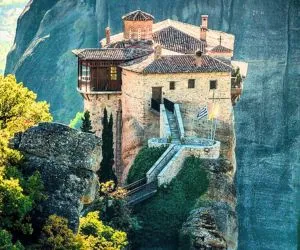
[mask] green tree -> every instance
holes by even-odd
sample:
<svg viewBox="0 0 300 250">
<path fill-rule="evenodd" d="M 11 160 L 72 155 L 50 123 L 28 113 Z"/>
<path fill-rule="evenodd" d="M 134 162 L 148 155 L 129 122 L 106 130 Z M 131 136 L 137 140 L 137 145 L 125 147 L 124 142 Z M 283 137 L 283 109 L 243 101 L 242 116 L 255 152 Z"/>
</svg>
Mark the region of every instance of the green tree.
<svg viewBox="0 0 300 250">
<path fill-rule="evenodd" d="M 110 118 L 108 122 L 108 117 L 106 107 L 104 110 L 104 114 L 102 120 L 102 127 L 103 125 L 102 134 L 102 156 L 103 158 L 100 165 L 100 169 L 98 173 L 99 179 L 100 182 L 103 183 L 111 180 L 117 183 L 117 178 L 113 170 L 114 160 L 113 139 L 113 118 L 111 113 Z"/>
<path fill-rule="evenodd" d="M 81 244 L 78 240 L 76 236 L 72 231 L 72 230 L 68 228 L 68 220 L 62 217 L 60 217 L 56 215 L 51 215 L 46 222 L 42 230 L 42 234 L 40 242 L 41 244 L 41 249 L 81 249 Z"/>
<path fill-rule="evenodd" d="M 12 241 L 12 236 L 8 231 L 0 229 L 0 249 L 2 249 L 7 250 L 5 249 L 14 250 L 21 250 L 25 249 L 20 242 L 17 241 L 15 245 Z"/>
<path fill-rule="evenodd" d="M 8 141 L 15 133 L 24 131 L 30 127 L 40 122 L 48 122 L 53 120 L 49 112 L 49 105 L 45 102 L 36 102 L 37 97 L 35 93 L 29 90 L 21 83 L 17 83 L 16 79 L 13 75 L 9 75 L 6 77 L 0 75 L 0 166 L 5 164 L 10 157 L 12 161 L 20 157 L 17 152 L 8 148 Z"/>
<path fill-rule="evenodd" d="M 127 240 L 127 236 L 125 232 L 120 231 L 116 230 L 109 226 L 104 225 L 102 221 L 99 218 L 99 212 L 89 212 L 87 216 L 80 219 L 79 235 L 83 240 L 83 249 L 89 249 L 96 250 L 100 249 L 107 250 L 105 249 L 114 250 L 120 250 L 124 248 L 128 244 Z"/>
<path fill-rule="evenodd" d="M 93 130 L 91 123 L 90 117 L 90 113 L 89 111 L 85 111 L 83 117 L 81 118 L 82 122 L 81 129 L 82 132 L 91 133 L 93 133 L 92 128 Z"/>
<path fill-rule="evenodd" d="M 35 173 L 31 176 L 23 176 L 21 170 L 18 166 L 22 157 L 18 151 L 12 150 L 8 147 L 8 140 L 13 137 L 15 133 L 23 131 L 40 122 L 48 122 L 52 120 L 49 110 L 49 105 L 45 102 L 37 102 L 37 98 L 36 94 L 24 87 L 22 83 L 17 83 L 16 78 L 10 74 L 6 77 L 0 75 L 0 229 L 4 239 L 9 239 L 9 235 L 13 235 L 12 239 L 16 240 L 21 234 L 32 234 L 32 227 L 30 221 L 30 213 L 36 204 L 44 197 L 41 192 L 43 187 L 39 173 Z M 19 244 L 16 243 L 12 249 L 21 249 Z"/>
<path fill-rule="evenodd" d="M 75 129 L 76 127 L 76 129 L 79 128 L 81 120 L 83 117 L 84 113 L 82 112 L 77 112 L 74 118 L 70 121 L 69 126 L 70 127 Z"/>
</svg>

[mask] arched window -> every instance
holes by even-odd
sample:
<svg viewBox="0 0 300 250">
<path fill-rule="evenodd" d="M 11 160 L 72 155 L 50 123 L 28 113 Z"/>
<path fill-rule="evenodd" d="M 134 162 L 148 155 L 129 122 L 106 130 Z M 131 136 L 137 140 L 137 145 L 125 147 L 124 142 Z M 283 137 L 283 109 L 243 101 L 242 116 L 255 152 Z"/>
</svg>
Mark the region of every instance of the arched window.
<svg viewBox="0 0 300 250">
<path fill-rule="evenodd" d="M 138 28 L 138 40 L 141 40 L 141 28 Z"/>
</svg>

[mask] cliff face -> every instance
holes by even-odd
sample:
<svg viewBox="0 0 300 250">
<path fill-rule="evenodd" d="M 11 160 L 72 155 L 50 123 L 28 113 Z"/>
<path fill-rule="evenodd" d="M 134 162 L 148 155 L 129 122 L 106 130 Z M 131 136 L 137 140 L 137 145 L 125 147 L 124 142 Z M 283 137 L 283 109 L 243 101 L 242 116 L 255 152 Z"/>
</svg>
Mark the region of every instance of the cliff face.
<svg viewBox="0 0 300 250">
<path fill-rule="evenodd" d="M 239 249 L 296 249 L 296 190 L 295 185 L 300 185 L 299 171 L 295 169 L 299 162 L 300 133 L 298 128 L 300 124 L 298 99 L 300 75 L 300 49 L 299 45 L 300 33 L 300 0 L 261 1 L 257 0 L 178 0 L 174 1 L 168 0 L 160 1 L 132 0 L 115 2 L 107 0 L 98 1 L 94 0 L 32 0 L 27 10 L 21 17 L 18 24 L 15 46 L 8 56 L 6 73 L 15 73 L 19 81 L 24 81 L 26 85 L 38 93 L 39 98 L 49 100 L 56 119 L 67 121 L 82 105 L 81 97 L 76 93 L 76 61 L 70 50 L 79 47 L 97 47 L 99 38 L 104 35 L 104 29 L 108 24 L 114 33 L 120 32 L 122 28 L 120 16 L 129 11 L 139 8 L 151 13 L 159 20 L 170 18 L 192 23 L 199 24 L 200 14 L 210 15 L 209 27 L 225 31 L 236 35 L 235 57 L 249 62 L 249 73 L 242 98 L 235 111 L 237 134 L 237 161 L 238 165 L 237 176 L 239 223 Z"/>
</svg>

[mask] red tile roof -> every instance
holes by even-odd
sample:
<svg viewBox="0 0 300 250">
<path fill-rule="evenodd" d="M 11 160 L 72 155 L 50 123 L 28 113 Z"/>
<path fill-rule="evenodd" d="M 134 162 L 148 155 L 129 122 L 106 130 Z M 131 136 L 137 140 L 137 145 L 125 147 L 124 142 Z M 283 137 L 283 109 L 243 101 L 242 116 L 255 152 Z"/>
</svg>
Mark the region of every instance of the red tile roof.
<svg viewBox="0 0 300 250">
<path fill-rule="evenodd" d="M 132 21 L 142 21 L 153 20 L 155 19 L 151 14 L 144 12 L 140 10 L 136 10 L 136 11 L 131 12 L 127 14 L 122 17 L 123 20 Z"/>
<path fill-rule="evenodd" d="M 149 56 L 141 58 L 122 64 L 121 67 L 131 71 L 143 73 L 198 73 L 221 72 L 231 72 L 232 68 L 231 66 L 226 64 L 221 61 L 206 55 L 201 56 L 202 63 L 198 65 L 196 63 L 196 57 L 193 55 L 169 55 L 167 56 L 162 56 L 161 58 L 154 60 L 153 56 Z"/>
<path fill-rule="evenodd" d="M 114 49 L 110 48 L 103 48 L 101 49 L 85 49 L 77 50 L 73 51 L 73 53 L 83 60 L 120 60 L 122 61 L 131 60 L 145 56 L 150 54 L 154 51 L 152 49 L 130 48 L 118 48 Z"/>
<path fill-rule="evenodd" d="M 211 50 L 210 51 L 210 52 L 217 53 L 232 53 L 232 50 L 221 45 L 219 45 L 215 47 Z"/>
<path fill-rule="evenodd" d="M 186 54 L 194 54 L 195 51 L 200 50 L 204 52 L 206 44 L 206 43 L 187 34 L 171 26 L 169 26 L 154 33 L 153 36 L 153 40 L 158 44 L 162 45 L 163 48 L 173 51 Z M 200 37 L 200 33 L 199 31 L 199 35 Z"/>
</svg>

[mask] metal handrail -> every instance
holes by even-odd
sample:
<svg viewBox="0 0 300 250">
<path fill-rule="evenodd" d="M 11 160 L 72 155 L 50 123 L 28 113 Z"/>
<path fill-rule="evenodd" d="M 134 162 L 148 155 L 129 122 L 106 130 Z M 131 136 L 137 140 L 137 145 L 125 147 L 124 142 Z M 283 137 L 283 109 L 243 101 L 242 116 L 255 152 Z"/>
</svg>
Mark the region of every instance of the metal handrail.
<svg viewBox="0 0 300 250">
<path fill-rule="evenodd" d="M 137 187 L 141 185 L 139 184 L 143 184 L 147 182 L 147 178 L 145 178 L 147 177 L 143 178 L 130 184 L 123 187 L 123 189 L 128 190 L 132 189 L 132 188 L 137 186 Z"/>
</svg>

